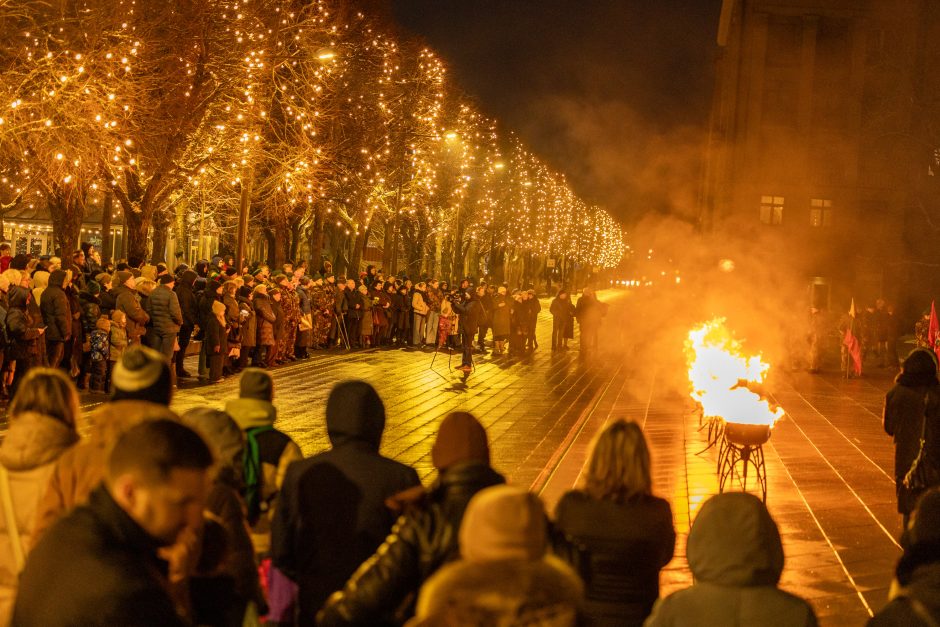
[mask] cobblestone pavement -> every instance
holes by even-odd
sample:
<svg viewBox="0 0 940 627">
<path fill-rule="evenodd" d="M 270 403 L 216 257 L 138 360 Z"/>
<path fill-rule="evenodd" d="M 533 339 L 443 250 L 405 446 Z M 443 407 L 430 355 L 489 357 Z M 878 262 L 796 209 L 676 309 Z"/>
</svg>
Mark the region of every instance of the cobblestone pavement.
<svg viewBox="0 0 940 627">
<path fill-rule="evenodd" d="M 357 377 L 373 383 L 385 401 L 388 418 L 382 451 L 416 467 L 425 482 L 433 479 L 429 452 L 440 420 L 451 410 L 473 411 L 487 428 L 491 441 L 493 464 L 513 482 L 539 491 L 551 510 L 558 497 L 577 482 L 592 436 L 610 420 L 626 416 L 642 423 L 653 451 L 654 491 L 671 501 L 678 537 L 676 557 L 662 573 L 663 594 L 692 583 L 685 557 L 685 538 L 699 505 L 718 490 L 715 448 L 705 450 L 708 442 L 686 394 L 666 384 L 665 367 L 633 363 L 633 353 L 622 346 L 615 324 L 603 331 L 600 356 L 587 360 L 576 351 L 550 352 L 550 317 L 544 300 L 538 335 L 540 348 L 525 359 L 477 355 L 475 371 L 467 377 L 448 368 L 448 355 L 427 353 L 407 350 L 368 350 L 352 353 L 330 352 L 274 370 L 279 426 L 294 437 L 308 456 L 329 446 L 323 418 L 329 388 L 339 381 Z M 879 370 L 867 378 L 845 381 L 834 375 L 788 374 L 776 385 L 778 402 L 788 411 L 764 447 L 768 479 L 768 505 L 780 528 L 787 558 L 781 586 L 810 600 L 824 625 L 860 625 L 884 604 L 899 550 L 900 519 L 895 510 L 892 443 L 880 427 L 881 404 L 893 374 Z M 237 377 L 214 385 L 179 389 L 173 404 L 178 411 L 203 405 L 219 406 L 237 394 Z M 630 302 L 625 292 L 606 292 L 601 298 L 611 303 L 611 320 Z M 449 365 L 459 365 L 457 353 Z M 88 397 L 86 409 L 97 401 Z"/>
</svg>

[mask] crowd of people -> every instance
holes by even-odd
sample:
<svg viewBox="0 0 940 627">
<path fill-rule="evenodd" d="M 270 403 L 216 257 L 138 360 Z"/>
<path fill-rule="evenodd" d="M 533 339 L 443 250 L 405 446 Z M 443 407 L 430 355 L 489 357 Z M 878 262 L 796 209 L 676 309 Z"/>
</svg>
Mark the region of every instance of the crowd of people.
<svg viewBox="0 0 940 627">
<path fill-rule="evenodd" d="M 111 390 L 111 371 L 127 347 L 142 344 L 161 352 L 172 365 L 173 377 L 217 381 L 250 365 L 267 368 L 309 357 L 314 350 L 398 347 L 432 350 L 444 348 L 462 350 L 461 369 L 468 373 L 473 367 L 473 353 L 487 353 L 487 337 L 494 354 L 522 355 L 538 348 L 535 332 L 541 305 L 534 289 L 509 290 L 508 286 L 464 279 L 456 287 L 429 277 L 415 282 L 406 277 L 387 276 L 372 265 L 357 276 L 335 275 L 328 260 L 316 272 L 309 272 L 305 262 L 289 263 L 274 271 L 266 265 L 238 269 L 231 258 L 218 257 L 189 266 L 181 264 L 171 270 L 164 264 L 145 264 L 139 259 L 103 264 L 93 245 L 87 242 L 66 261 L 56 257 L 12 256 L 9 244 L 0 244 L 0 342 L 4 346 L 0 394 L 12 395 L 31 367 L 63 368 L 81 389 L 104 392 Z M 567 350 L 577 316 L 585 336 L 584 348 L 596 347 L 596 331 L 605 306 L 587 288 L 575 308 L 565 289 L 552 300 L 553 350 Z M 198 342 L 198 371 L 190 374 L 184 360 Z"/>
</svg>

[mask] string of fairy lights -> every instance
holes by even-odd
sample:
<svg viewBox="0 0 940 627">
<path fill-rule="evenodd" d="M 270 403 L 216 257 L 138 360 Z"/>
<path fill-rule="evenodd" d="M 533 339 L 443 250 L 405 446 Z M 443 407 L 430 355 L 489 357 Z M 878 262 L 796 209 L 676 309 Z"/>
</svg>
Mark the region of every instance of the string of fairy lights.
<svg viewBox="0 0 940 627">
<path fill-rule="evenodd" d="M 495 121 L 484 116 L 450 79 L 445 65 L 435 52 L 338 0 L 205 0 L 191 6 L 147 0 L 84 0 L 69 14 L 26 0 L 20 12 L 1 24 L 17 36 L 0 44 L 0 62 L 5 78 L 0 84 L 0 202 L 25 201 L 81 211 L 113 190 L 125 212 L 169 211 L 184 230 L 208 216 L 219 229 L 233 228 L 240 198 L 249 197 L 252 230 L 321 225 L 365 245 L 394 231 L 439 267 L 445 254 L 472 249 L 482 256 L 499 249 L 545 257 L 563 256 L 586 265 L 613 267 L 621 261 L 625 236 L 610 214 L 579 199 L 566 179 L 529 151 L 515 135 L 501 135 Z"/>
</svg>

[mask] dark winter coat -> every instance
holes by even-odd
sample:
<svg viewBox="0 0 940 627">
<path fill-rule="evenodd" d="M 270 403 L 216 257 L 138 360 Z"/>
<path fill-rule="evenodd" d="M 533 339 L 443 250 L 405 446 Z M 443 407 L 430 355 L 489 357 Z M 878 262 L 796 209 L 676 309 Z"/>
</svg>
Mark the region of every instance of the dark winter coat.
<svg viewBox="0 0 940 627">
<path fill-rule="evenodd" d="M 471 299 L 465 302 L 455 302 L 452 309 L 460 316 L 459 323 L 459 327 L 464 334 L 474 335 L 477 331 L 482 320 L 484 319 L 485 313 L 479 299 L 474 295 Z"/>
<path fill-rule="evenodd" d="M 495 304 L 494 301 L 494 296 L 487 291 L 480 299 L 481 304 L 485 315 L 481 321 L 481 326 L 491 326 L 492 322 L 493 312 Z"/>
<path fill-rule="evenodd" d="M 180 310 L 185 325 L 191 327 L 197 324 L 198 315 L 195 295 L 193 289 L 193 285 L 198 275 L 193 270 L 186 270 L 181 274 L 174 287 L 174 292 L 176 292 Z"/>
<path fill-rule="evenodd" d="M 530 331 L 534 331 L 537 325 L 538 316 L 541 310 L 541 305 L 537 297 L 534 296 L 523 302 L 525 309 L 525 324 Z"/>
<path fill-rule="evenodd" d="M 895 451 L 895 476 L 898 501 L 898 511 L 903 514 L 909 514 L 913 510 L 920 492 L 913 492 L 904 487 L 903 480 L 918 453 L 922 427 L 926 409 L 927 424 L 926 429 L 926 445 L 928 457 L 936 463 L 940 462 L 940 386 L 934 374 L 933 381 L 928 384 L 909 386 L 899 382 L 887 393 L 884 406 L 883 423 L 886 433 L 894 437 Z"/>
<path fill-rule="evenodd" d="M 362 382 L 349 382 L 334 389 L 327 406 L 326 425 L 332 448 L 311 458 L 292 464 L 287 471 L 272 528 L 272 554 L 274 565 L 299 584 L 300 625 L 315 625 L 315 615 L 330 594 L 342 588 L 349 577 L 380 546 L 392 527 L 395 517 L 385 504 L 388 497 L 420 484 L 414 468 L 381 456 L 378 451 L 385 421 L 384 410 L 374 391 Z"/>
<path fill-rule="evenodd" d="M 257 335 L 257 346 L 272 346 L 276 345 L 274 326 L 276 317 L 271 305 L 272 299 L 266 294 L 258 292 L 254 294 L 254 310 L 256 315 Z"/>
<path fill-rule="evenodd" d="M 88 504 L 79 506 L 55 524 L 41 539 L 30 555 L 22 575 L 12 623 L 20 627 L 50 627 L 78 625 L 110 625 L 168 627 L 184 625 L 165 590 L 161 575 L 166 566 L 156 556 L 157 544 L 116 503 L 102 485 L 91 494 Z"/>
<path fill-rule="evenodd" d="M 553 317 L 553 328 L 563 330 L 563 337 L 570 339 L 573 337 L 573 322 L 576 310 L 570 299 L 562 299 L 557 297 L 551 302 L 550 311 Z"/>
<path fill-rule="evenodd" d="M 333 294 L 333 312 L 337 315 L 344 316 L 348 308 L 347 293 L 346 288 L 340 289 L 337 286 Z"/>
<path fill-rule="evenodd" d="M 115 310 L 116 304 L 116 298 L 112 290 L 105 290 L 103 288 L 99 296 L 102 313 L 109 316 Z"/>
<path fill-rule="evenodd" d="M 70 339 L 72 335 L 71 323 L 72 319 L 68 298 L 63 288 L 63 284 L 66 278 L 66 273 L 61 270 L 56 270 L 50 275 L 48 286 L 43 293 L 40 303 L 40 310 L 47 329 L 46 334 L 46 342 L 64 342 Z"/>
<path fill-rule="evenodd" d="M 206 354 L 210 356 L 218 354 L 227 355 L 227 342 L 226 329 L 213 314 L 206 320 L 204 328 L 205 332 L 203 342 L 206 348 Z"/>
<path fill-rule="evenodd" d="M 510 324 L 512 299 L 509 296 L 497 294 L 493 300 L 494 304 L 492 316 L 492 329 L 494 338 L 502 339 L 507 338 L 510 334 Z"/>
<path fill-rule="evenodd" d="M 867 622 L 868 627 L 927 627 L 940 623 L 940 562 L 936 561 L 917 567 L 911 574 L 911 580 L 903 588 L 903 593 L 894 598 Z M 914 607 L 915 600 L 931 618 L 934 623 L 929 623 L 919 616 Z"/>
<path fill-rule="evenodd" d="M 595 499 L 582 491 L 574 490 L 565 494 L 557 505 L 555 517 L 556 553 L 572 565 L 585 582 L 586 592 L 585 614 L 595 626 L 641 626 L 659 595 L 659 572 L 673 557 L 675 538 L 671 510 L 667 501 L 653 496 L 639 496 L 626 503 Z"/>
<path fill-rule="evenodd" d="M 102 314 L 102 310 L 99 297 L 92 294 L 86 291 L 81 291 L 78 296 L 80 303 L 82 315 L 81 320 L 82 329 L 87 337 L 95 330 L 97 322 Z"/>
<path fill-rule="evenodd" d="M 600 302 L 595 295 L 582 295 L 579 299 L 576 306 L 575 314 L 580 326 L 595 329 L 599 327 L 602 318 L 605 314 L 607 308 L 606 304 Z"/>
<path fill-rule="evenodd" d="M 240 336 L 241 346 L 243 349 L 254 348 L 257 344 L 257 319 L 253 305 L 251 301 L 244 297 L 237 297 L 237 301 L 240 313 Z M 246 312 L 248 316 L 242 316 L 240 312 Z"/>
<path fill-rule="evenodd" d="M 116 287 L 112 290 L 116 300 L 115 310 L 120 310 L 127 316 L 126 327 L 126 333 L 129 344 L 138 343 L 140 339 L 144 334 L 146 330 L 146 326 L 150 319 L 149 315 L 141 307 L 139 298 L 136 290 L 131 289 L 125 285 L 121 285 Z"/>
<path fill-rule="evenodd" d="M 504 478 L 485 464 L 472 462 L 453 466 L 442 472 L 437 482 L 430 490 L 422 507 L 401 517 L 382 546 L 350 579 L 341 592 L 333 595 L 323 609 L 318 620 L 320 625 L 352 625 L 381 624 L 383 620 L 392 619 L 395 612 L 410 595 L 416 595 L 422 584 L 445 563 L 458 557 L 458 530 L 465 510 L 472 496 L 486 487 L 504 483 Z"/>
<path fill-rule="evenodd" d="M 275 317 L 275 320 L 273 326 L 273 333 L 276 341 L 281 341 L 285 339 L 287 335 L 287 328 L 284 309 L 281 302 L 278 301 L 273 298 L 270 298 L 269 302 L 271 310 Z"/>
<path fill-rule="evenodd" d="M 15 360 L 31 358 L 37 356 L 38 352 L 37 346 L 41 333 L 27 307 L 27 303 L 30 293 L 27 289 L 17 285 L 10 288 L 8 293 L 9 307 L 6 318 L 6 327 L 9 344 L 7 355 L 9 359 Z"/>
<path fill-rule="evenodd" d="M 149 313 L 154 333 L 158 336 L 164 337 L 178 335 L 183 321 L 183 317 L 177 294 L 165 285 L 158 285 L 149 296 Z"/>
</svg>

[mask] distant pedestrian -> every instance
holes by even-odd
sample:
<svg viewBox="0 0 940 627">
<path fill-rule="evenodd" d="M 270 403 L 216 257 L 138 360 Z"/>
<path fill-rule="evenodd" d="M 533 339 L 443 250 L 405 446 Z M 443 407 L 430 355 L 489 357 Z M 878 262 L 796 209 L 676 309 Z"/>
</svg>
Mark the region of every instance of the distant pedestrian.
<svg viewBox="0 0 940 627">
<path fill-rule="evenodd" d="M 315 625 L 315 615 L 330 594 L 342 588 L 349 576 L 379 547 L 390 531 L 395 517 L 384 503 L 390 496 L 420 484 L 417 473 L 410 467 L 379 455 L 379 446 L 385 423 L 385 407 L 373 388 L 362 380 L 339 383 L 331 392 L 326 406 L 326 425 L 332 448 L 311 458 L 293 463 L 288 469 L 275 515 L 272 532 L 272 554 L 274 566 L 298 584 L 299 626 Z"/>
<path fill-rule="evenodd" d="M 586 353 L 594 353 L 598 347 L 598 335 L 602 319 L 606 313 L 607 305 L 598 300 L 593 288 L 586 287 L 577 303 L 575 314 L 580 326 L 581 338 L 581 352 Z"/>
<path fill-rule="evenodd" d="M 713 496 L 703 504 L 691 528 L 687 543 L 687 558 L 695 584 L 657 601 L 651 615 L 645 623 L 646 627 L 711 627 L 717 625 L 757 625 L 775 627 L 814 627 L 817 623 L 812 607 L 803 599 L 779 589 L 778 585 L 784 562 L 783 548 L 777 527 L 763 502 L 749 493 L 730 492 Z"/>
<path fill-rule="evenodd" d="M 575 307 L 571 301 L 567 290 L 561 289 L 550 304 L 550 312 L 553 318 L 552 347 L 552 351 L 561 350 L 567 350 L 568 346 L 567 344 L 569 339 L 573 338 L 573 326 L 575 314 Z"/>
<path fill-rule="evenodd" d="M 924 438 L 924 454 L 926 458 L 923 463 L 932 464 L 935 469 L 940 461 L 940 387 L 936 357 L 932 350 L 917 348 L 904 360 L 901 373 L 896 377 L 894 387 L 887 393 L 884 404 L 883 425 L 887 434 L 893 436 L 895 448 L 895 479 L 899 513 L 903 515 L 905 528 L 922 490 L 905 486 L 904 480 L 921 451 L 920 442 Z"/>
</svg>

